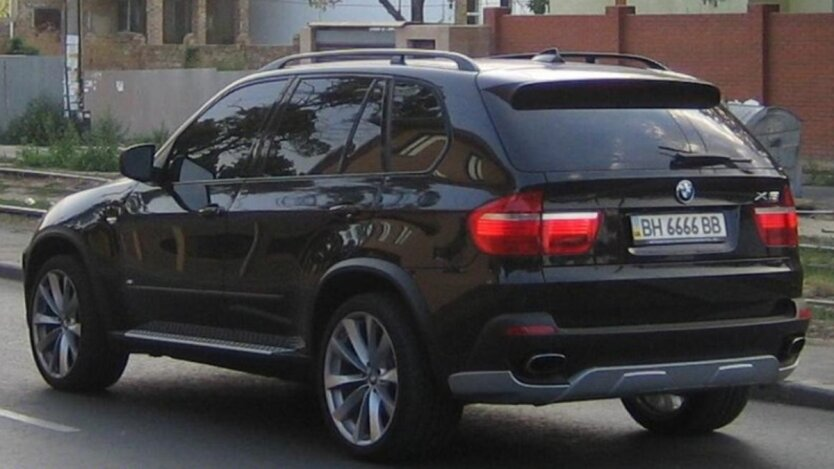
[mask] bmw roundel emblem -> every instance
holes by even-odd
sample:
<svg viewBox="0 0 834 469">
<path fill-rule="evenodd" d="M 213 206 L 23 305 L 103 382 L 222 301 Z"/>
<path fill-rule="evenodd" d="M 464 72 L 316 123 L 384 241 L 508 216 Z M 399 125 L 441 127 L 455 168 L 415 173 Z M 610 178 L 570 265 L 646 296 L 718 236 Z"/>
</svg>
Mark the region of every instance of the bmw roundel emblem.
<svg viewBox="0 0 834 469">
<path fill-rule="evenodd" d="M 689 180 L 682 180 L 677 184 L 676 191 L 676 197 L 679 202 L 686 204 L 692 201 L 695 197 L 695 189 L 693 183 Z"/>
</svg>

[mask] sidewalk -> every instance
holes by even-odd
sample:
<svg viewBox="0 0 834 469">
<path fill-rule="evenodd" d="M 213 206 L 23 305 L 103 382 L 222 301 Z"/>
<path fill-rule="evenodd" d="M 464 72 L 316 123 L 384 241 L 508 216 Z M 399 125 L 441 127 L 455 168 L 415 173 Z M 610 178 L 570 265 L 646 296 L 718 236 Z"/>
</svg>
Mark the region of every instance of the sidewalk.
<svg viewBox="0 0 834 469">
<path fill-rule="evenodd" d="M 16 215 L 0 214 L 0 277 L 3 278 L 21 279 L 20 265 L 22 252 L 28 244 L 37 225 L 37 220 Z"/>
<path fill-rule="evenodd" d="M 753 397 L 757 399 L 776 402 L 784 404 L 818 408 L 829 410 L 834 410 L 834 344 L 822 345 L 812 345 L 808 344 L 801 354 L 800 363 L 795 372 L 784 382 L 774 385 L 760 387 L 754 390 Z"/>
<path fill-rule="evenodd" d="M 805 186 L 803 189 L 803 197 L 801 198 L 801 202 L 806 202 L 816 210 L 834 210 L 834 187 L 828 186 Z"/>
</svg>

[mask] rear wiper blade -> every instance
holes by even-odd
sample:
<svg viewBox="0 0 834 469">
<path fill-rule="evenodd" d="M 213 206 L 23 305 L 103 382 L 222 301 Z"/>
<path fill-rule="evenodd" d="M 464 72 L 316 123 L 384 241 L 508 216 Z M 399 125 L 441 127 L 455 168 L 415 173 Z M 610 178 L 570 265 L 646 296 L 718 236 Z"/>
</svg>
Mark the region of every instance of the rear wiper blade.
<svg viewBox="0 0 834 469">
<path fill-rule="evenodd" d="M 738 164 L 752 163 L 753 159 L 735 158 L 724 155 L 699 153 L 687 151 L 670 147 L 659 146 L 660 150 L 671 153 L 672 159 L 670 163 L 670 168 L 674 169 L 689 168 L 695 168 L 722 165 L 737 169 L 741 169 Z"/>
</svg>

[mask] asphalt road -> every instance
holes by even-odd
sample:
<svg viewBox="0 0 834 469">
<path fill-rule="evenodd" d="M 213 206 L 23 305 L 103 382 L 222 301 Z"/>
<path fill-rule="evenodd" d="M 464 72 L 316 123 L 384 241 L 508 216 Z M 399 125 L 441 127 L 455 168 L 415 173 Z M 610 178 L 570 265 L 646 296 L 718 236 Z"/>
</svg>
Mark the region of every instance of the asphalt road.
<svg viewBox="0 0 834 469">
<path fill-rule="evenodd" d="M 50 390 L 42 381 L 31 360 L 26 334 L 20 284 L 0 279 L 0 468 L 172 467 L 350 467 L 362 465 L 349 459 L 329 440 L 309 390 L 300 385 L 161 358 L 133 356 L 124 377 L 110 391 L 97 395 L 71 395 Z M 706 437 L 673 439 L 652 436 L 633 423 L 617 401 L 554 405 L 542 408 L 526 407 L 471 406 L 466 409 L 460 429 L 448 451 L 426 465 L 433 467 L 497 467 L 520 466 L 575 467 L 834 467 L 834 416 L 829 412 L 764 403 L 752 402 L 739 420 L 721 432 Z"/>
</svg>

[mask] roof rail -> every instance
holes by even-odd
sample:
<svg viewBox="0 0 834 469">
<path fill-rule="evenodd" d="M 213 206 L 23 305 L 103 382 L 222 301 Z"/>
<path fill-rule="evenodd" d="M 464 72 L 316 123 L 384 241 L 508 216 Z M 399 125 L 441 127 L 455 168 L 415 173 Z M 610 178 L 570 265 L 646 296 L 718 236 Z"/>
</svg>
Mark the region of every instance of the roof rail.
<svg viewBox="0 0 834 469">
<path fill-rule="evenodd" d="M 543 62 L 556 63 L 564 62 L 564 60 L 545 60 L 545 58 L 554 57 L 560 57 L 561 59 L 580 58 L 584 59 L 586 63 L 593 64 L 597 63 L 598 59 L 615 59 L 630 60 L 642 63 L 651 69 L 658 70 L 670 70 L 663 63 L 641 55 L 604 52 L 561 52 L 554 48 L 537 53 L 523 53 L 494 56 L 490 58 L 509 59 L 518 59 L 535 60 Z"/>
<path fill-rule="evenodd" d="M 446 59 L 454 62 L 461 71 L 477 72 L 480 70 L 477 64 L 470 58 L 462 54 L 453 52 L 419 49 L 350 49 L 304 53 L 288 56 L 274 61 L 261 68 L 260 71 L 281 70 L 291 63 L 303 60 L 310 60 L 314 62 L 321 59 L 328 60 L 356 60 L 374 58 L 390 58 L 391 65 L 406 65 L 406 58 L 429 59 Z"/>
</svg>

